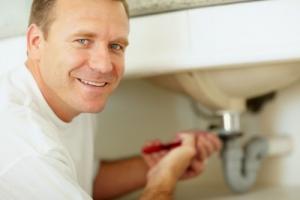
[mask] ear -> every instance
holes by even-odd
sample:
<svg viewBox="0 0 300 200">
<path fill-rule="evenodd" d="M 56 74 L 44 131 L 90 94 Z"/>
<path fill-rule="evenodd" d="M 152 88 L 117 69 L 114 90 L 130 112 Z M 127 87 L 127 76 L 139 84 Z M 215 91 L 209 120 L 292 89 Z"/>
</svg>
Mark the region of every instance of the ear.
<svg viewBox="0 0 300 200">
<path fill-rule="evenodd" d="M 35 60 L 39 60 L 41 55 L 41 50 L 42 44 L 44 40 L 43 34 L 39 27 L 35 24 L 31 24 L 28 28 L 26 36 L 27 42 L 27 51 L 28 57 Z"/>
</svg>

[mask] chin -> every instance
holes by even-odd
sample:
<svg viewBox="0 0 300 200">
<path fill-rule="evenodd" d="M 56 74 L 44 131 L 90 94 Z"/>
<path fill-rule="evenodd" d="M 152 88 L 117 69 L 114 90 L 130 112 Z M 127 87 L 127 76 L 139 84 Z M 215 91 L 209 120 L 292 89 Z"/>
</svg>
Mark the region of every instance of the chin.
<svg viewBox="0 0 300 200">
<path fill-rule="evenodd" d="M 104 109 L 104 107 L 100 107 L 102 108 L 94 109 L 91 110 L 87 113 L 99 113 L 103 111 Z"/>
<path fill-rule="evenodd" d="M 98 113 L 104 110 L 105 104 L 100 104 L 102 105 L 89 105 L 84 108 L 86 109 L 83 109 L 83 113 Z"/>
</svg>

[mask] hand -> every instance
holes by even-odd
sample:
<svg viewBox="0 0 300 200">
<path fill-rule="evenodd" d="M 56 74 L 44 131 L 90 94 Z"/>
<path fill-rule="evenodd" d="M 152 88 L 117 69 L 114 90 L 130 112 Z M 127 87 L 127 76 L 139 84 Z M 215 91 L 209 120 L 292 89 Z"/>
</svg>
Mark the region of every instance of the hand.
<svg viewBox="0 0 300 200">
<path fill-rule="evenodd" d="M 218 152 L 222 148 L 222 144 L 220 140 L 216 135 L 209 133 L 201 131 L 190 131 L 188 132 L 184 132 L 186 133 L 193 136 L 195 139 L 195 148 L 197 153 L 182 176 L 181 179 L 188 179 L 197 176 L 202 173 L 204 169 L 207 162 L 207 160 L 213 153 Z M 150 169 L 156 165 L 164 156 L 168 154 L 170 150 L 169 151 L 165 150 L 164 150 L 150 154 L 143 154 L 143 157 L 145 161 L 148 165 Z M 156 146 L 161 145 L 161 143 L 158 139 L 153 141 L 149 142 L 144 145 L 144 148 L 150 146 Z M 174 142 L 178 141 L 178 138 L 173 141 Z"/>
<path fill-rule="evenodd" d="M 182 175 L 189 165 L 191 161 L 196 154 L 195 146 L 196 142 L 194 135 L 186 134 L 181 134 L 177 137 L 182 142 L 180 146 L 174 149 L 167 154 L 156 164 L 150 169 L 147 175 L 147 184 L 143 193 L 140 200 L 151 200 L 155 199 L 168 200 L 172 199 L 174 189 L 179 178 Z"/>
<path fill-rule="evenodd" d="M 201 174 L 204 170 L 206 166 L 209 157 L 210 157 L 215 153 L 220 151 L 222 147 L 222 143 L 220 139 L 215 134 L 201 131 L 195 131 L 195 132 L 190 133 L 195 135 L 196 139 L 196 144 L 195 146 L 197 153 L 196 155 L 191 162 L 188 168 L 182 176 L 181 179 L 186 180 L 184 179 L 189 179 L 197 176 Z"/>
<path fill-rule="evenodd" d="M 178 137 L 182 142 L 180 146 L 172 150 L 163 156 L 156 164 L 152 166 L 148 173 L 148 181 L 147 185 L 151 187 L 152 185 L 164 187 L 172 189 L 178 180 L 186 170 L 197 153 L 195 146 L 196 144 L 196 138 L 194 135 L 183 133 L 185 134 L 179 134 Z M 158 144 L 158 141 L 155 142 Z"/>
</svg>

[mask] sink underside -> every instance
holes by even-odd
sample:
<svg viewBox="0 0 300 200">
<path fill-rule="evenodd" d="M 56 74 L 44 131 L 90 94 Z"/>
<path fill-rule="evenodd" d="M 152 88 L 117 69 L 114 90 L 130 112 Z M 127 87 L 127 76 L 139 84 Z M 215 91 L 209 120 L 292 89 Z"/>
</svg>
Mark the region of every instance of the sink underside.
<svg viewBox="0 0 300 200">
<path fill-rule="evenodd" d="M 240 67 L 232 67 L 210 70 L 197 70 L 159 76 L 151 78 L 153 82 L 169 89 L 183 93 L 191 97 L 203 105 L 213 110 L 229 110 L 227 109 L 242 111 L 245 109 L 245 101 L 246 99 L 262 95 L 274 91 L 282 89 L 286 87 L 300 79 L 300 62 L 284 62 L 286 63 L 258 64 L 253 66 L 238 68 Z"/>
</svg>

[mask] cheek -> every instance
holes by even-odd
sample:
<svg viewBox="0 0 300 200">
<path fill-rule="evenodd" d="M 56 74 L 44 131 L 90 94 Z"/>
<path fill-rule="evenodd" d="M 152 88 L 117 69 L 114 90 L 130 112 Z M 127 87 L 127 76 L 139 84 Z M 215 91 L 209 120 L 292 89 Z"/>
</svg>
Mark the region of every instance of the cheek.
<svg viewBox="0 0 300 200">
<path fill-rule="evenodd" d="M 79 68 L 85 65 L 87 61 L 88 57 L 87 53 L 82 52 L 78 51 L 72 51 L 70 52 L 65 54 L 63 58 L 62 59 L 66 63 L 64 63 L 68 69 L 68 71 L 71 71 L 77 68 Z"/>
<path fill-rule="evenodd" d="M 75 70 L 84 64 L 85 60 L 85 56 L 81 54 L 74 52 L 67 51 L 61 52 L 57 52 L 53 51 L 51 54 L 49 53 L 42 59 L 43 63 L 41 63 L 42 68 L 41 71 L 44 80 L 48 86 L 52 85 L 51 86 L 58 89 L 63 89 L 69 85 L 69 83 L 73 81 L 70 77 L 71 72 Z"/>
<path fill-rule="evenodd" d="M 115 67 L 116 74 L 117 74 L 119 78 L 122 78 L 123 75 L 125 70 L 124 69 L 124 65 L 125 61 L 124 57 L 117 57 L 113 58 L 113 64 Z"/>
<path fill-rule="evenodd" d="M 39 65 L 41 75 L 43 80 L 48 86 L 53 87 L 55 84 L 56 83 L 60 81 L 60 76 L 57 75 L 61 73 L 61 70 L 59 73 L 58 71 L 60 68 L 59 62 L 60 58 L 59 54 L 51 49 L 52 48 L 48 48 L 46 49 L 45 49 L 41 57 Z"/>
<path fill-rule="evenodd" d="M 117 67 L 117 69 L 118 73 L 117 71 L 119 78 L 120 76 L 120 80 L 123 76 L 124 74 L 124 64 L 123 64 Z"/>
</svg>

